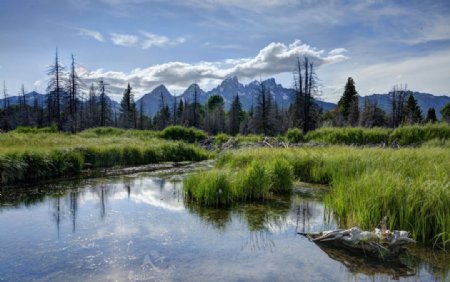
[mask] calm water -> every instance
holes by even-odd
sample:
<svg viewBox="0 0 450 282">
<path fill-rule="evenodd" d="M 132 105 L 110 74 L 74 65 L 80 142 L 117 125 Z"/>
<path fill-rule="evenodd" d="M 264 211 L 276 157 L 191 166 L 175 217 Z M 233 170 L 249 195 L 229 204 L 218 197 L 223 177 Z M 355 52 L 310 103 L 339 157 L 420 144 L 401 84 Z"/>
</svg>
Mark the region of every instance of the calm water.
<svg viewBox="0 0 450 282">
<path fill-rule="evenodd" d="M 303 237 L 297 235 L 297 231 L 306 232 L 335 228 L 333 220 L 325 220 L 320 188 L 299 187 L 294 195 L 265 203 L 240 205 L 228 210 L 217 210 L 184 204 L 179 176 L 158 176 L 142 173 L 141 174 L 47 185 L 13 192 L 2 191 L 0 205 L 0 281 L 166 281 L 177 280 L 200 281 L 208 280 L 225 281 L 247 280 L 286 281 L 337 281 L 360 280 L 383 281 L 393 279 L 419 281 L 444 280 L 449 278 L 449 257 L 445 254 L 417 249 L 403 264 L 386 266 L 332 251 L 327 253 Z"/>
</svg>

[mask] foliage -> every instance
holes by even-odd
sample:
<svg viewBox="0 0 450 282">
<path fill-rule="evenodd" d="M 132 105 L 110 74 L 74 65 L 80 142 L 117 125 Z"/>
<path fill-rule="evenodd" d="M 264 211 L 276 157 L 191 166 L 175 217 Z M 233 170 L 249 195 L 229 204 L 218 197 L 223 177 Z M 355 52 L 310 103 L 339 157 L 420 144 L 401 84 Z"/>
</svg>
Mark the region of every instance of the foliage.
<svg viewBox="0 0 450 282">
<path fill-rule="evenodd" d="M 219 145 L 221 145 L 225 143 L 229 140 L 230 136 L 226 135 L 228 134 L 222 133 L 220 133 L 216 135 L 214 140 L 214 144 Z"/>
<path fill-rule="evenodd" d="M 442 117 L 442 121 L 444 121 L 448 123 L 450 123 L 450 103 L 447 103 L 441 110 Z"/>
<path fill-rule="evenodd" d="M 229 153 L 220 156 L 216 164 L 218 170 L 225 173 L 229 183 L 245 180 L 245 186 L 239 190 L 249 197 L 236 196 L 231 202 L 263 198 L 268 198 L 266 179 L 266 174 L 271 175 L 271 170 L 283 163 L 282 167 L 291 167 L 293 175 L 298 180 L 317 183 L 329 183 L 332 188 L 330 193 L 326 198 L 326 203 L 335 213 L 342 225 L 357 225 L 366 229 L 373 229 L 384 216 L 388 216 L 390 229 L 409 230 L 414 238 L 423 242 L 448 247 L 450 240 L 450 185 L 450 161 L 448 149 L 440 148 L 400 149 L 400 150 L 369 148 L 363 149 L 347 147 L 327 147 L 321 148 L 273 149 L 266 148 L 250 149 Z M 274 177 L 269 175 L 270 186 L 269 192 L 277 192 L 273 189 Z M 202 179 L 208 179 L 208 172 L 204 172 Z M 187 185 L 187 189 L 195 189 L 195 186 Z M 282 171 L 275 175 L 283 175 Z"/>
<path fill-rule="evenodd" d="M 194 128 L 188 128 L 181 126 L 170 126 L 163 129 L 159 135 L 162 138 L 172 140 L 181 140 L 185 142 L 192 143 L 193 143 L 206 139 L 207 137 L 206 133 L 205 133 L 201 130 Z"/>
<path fill-rule="evenodd" d="M 385 142 L 389 142 L 389 138 L 391 130 L 382 128 L 374 128 L 370 129 L 354 127 L 347 127 L 339 128 L 329 127 L 325 127 L 314 131 L 309 132 L 305 137 L 305 140 L 312 142 L 318 142 L 328 144 L 344 144 L 348 145 L 355 144 L 359 145 L 374 144 L 379 144 Z"/>
<path fill-rule="evenodd" d="M 288 130 L 286 135 L 287 139 L 290 143 L 299 143 L 303 141 L 304 140 L 304 136 L 301 130 L 297 128 L 293 128 Z"/>
<path fill-rule="evenodd" d="M 450 126 L 444 123 L 435 123 L 437 124 L 415 125 L 407 125 L 399 127 L 393 130 L 385 128 L 370 128 L 372 129 L 353 127 L 346 127 L 342 128 L 326 127 L 310 132 L 305 136 L 305 140 L 311 142 L 317 142 L 327 144 L 344 144 L 349 145 L 353 144 L 360 145 L 379 144 L 391 142 L 395 140 L 401 145 L 416 145 L 434 139 L 450 139 Z"/>
<path fill-rule="evenodd" d="M 349 77 L 345 86 L 344 92 L 338 103 L 339 112 L 342 116 L 344 120 L 344 124 L 355 125 L 357 124 L 358 120 L 359 113 L 358 108 L 358 94 L 356 90 L 354 80 L 350 77 Z"/>
</svg>

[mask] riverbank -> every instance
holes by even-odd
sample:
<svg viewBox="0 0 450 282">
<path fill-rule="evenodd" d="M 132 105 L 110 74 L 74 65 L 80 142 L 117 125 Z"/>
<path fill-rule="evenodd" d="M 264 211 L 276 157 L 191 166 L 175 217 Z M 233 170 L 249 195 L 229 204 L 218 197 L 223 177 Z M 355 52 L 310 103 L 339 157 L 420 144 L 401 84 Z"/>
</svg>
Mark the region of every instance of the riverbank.
<svg viewBox="0 0 450 282">
<path fill-rule="evenodd" d="M 24 183 L 33 183 L 37 181 L 80 175 L 83 169 L 93 169 L 118 166 L 123 167 L 168 162 L 199 161 L 209 158 L 209 153 L 195 145 L 177 141 L 172 141 L 158 138 L 151 132 L 129 132 L 125 135 L 116 135 L 112 133 L 98 134 L 94 131 L 88 131 L 77 134 L 51 133 L 26 133 L 12 132 L 0 135 L 0 184 L 5 185 Z"/>
<path fill-rule="evenodd" d="M 329 184 L 332 188 L 325 201 L 344 227 L 357 225 L 364 229 L 372 230 L 383 217 L 387 216 L 389 229 L 409 230 L 413 238 L 427 244 L 434 244 L 447 248 L 450 244 L 450 169 L 450 151 L 444 148 L 410 148 L 397 150 L 373 148 L 356 148 L 340 146 L 325 147 L 279 149 L 281 148 L 262 148 L 241 150 L 224 154 L 218 158 L 215 170 L 200 173 L 187 178 L 185 182 L 185 190 L 190 200 L 211 206 L 224 206 L 236 202 L 269 199 L 272 194 L 289 192 L 292 181 L 299 180 L 307 182 Z"/>
</svg>

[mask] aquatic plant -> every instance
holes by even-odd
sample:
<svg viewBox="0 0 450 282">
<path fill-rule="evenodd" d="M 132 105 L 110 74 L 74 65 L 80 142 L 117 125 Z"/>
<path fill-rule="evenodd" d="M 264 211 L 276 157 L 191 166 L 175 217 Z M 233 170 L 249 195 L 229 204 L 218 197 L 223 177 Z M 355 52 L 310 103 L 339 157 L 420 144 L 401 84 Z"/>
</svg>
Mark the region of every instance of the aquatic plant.
<svg viewBox="0 0 450 282">
<path fill-rule="evenodd" d="M 237 185 L 244 195 L 265 195 L 261 198 L 270 197 L 265 184 L 260 183 L 268 174 L 270 193 L 279 193 L 273 184 L 278 179 L 271 174 L 271 169 L 282 167 L 291 167 L 293 176 L 290 181 L 296 179 L 307 182 L 330 184 L 332 188 L 324 202 L 330 207 L 343 225 L 357 225 L 365 229 L 373 229 L 384 216 L 388 216 L 389 228 L 394 229 L 410 230 L 413 238 L 420 241 L 439 245 L 447 248 L 450 244 L 450 152 L 445 148 L 409 148 L 396 150 L 377 148 L 357 148 L 337 146 L 325 147 L 278 149 L 268 148 L 246 149 L 221 155 L 216 162 L 216 169 L 227 171 L 224 175 L 230 183 L 241 183 L 246 179 L 245 172 L 251 168 L 256 171 L 255 165 L 263 170 L 254 173 L 253 181 L 246 181 L 244 185 Z M 236 202 L 257 199 L 262 197 L 241 197 L 238 192 L 232 200 Z M 206 184 L 208 177 L 208 171 L 201 175 Z M 285 178 L 277 178 L 287 185 Z M 274 175 L 284 175 L 280 171 Z"/>
</svg>

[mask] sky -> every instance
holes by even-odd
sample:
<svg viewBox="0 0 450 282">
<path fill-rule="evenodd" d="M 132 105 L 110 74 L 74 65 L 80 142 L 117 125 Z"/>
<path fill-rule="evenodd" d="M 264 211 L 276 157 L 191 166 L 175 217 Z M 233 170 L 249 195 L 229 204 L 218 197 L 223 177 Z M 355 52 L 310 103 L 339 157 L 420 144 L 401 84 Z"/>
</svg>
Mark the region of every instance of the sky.
<svg viewBox="0 0 450 282">
<path fill-rule="evenodd" d="M 136 99 L 163 83 L 173 93 L 180 94 L 195 81 L 205 90 L 210 90 L 227 77 L 236 76 L 243 83 L 273 77 L 285 87 L 291 87 L 296 58 L 307 56 L 314 62 L 320 85 L 320 99 L 335 102 L 340 98 L 348 76 L 355 80 L 357 92 L 363 96 L 375 93 L 386 93 L 396 85 L 407 85 L 408 89 L 440 95 L 450 95 L 450 1 L 412 0 L 383 1 L 367 0 L 174 0 L 0 0 L 0 81 L 5 81 L 8 95 L 16 95 L 23 83 L 26 90 L 45 93 L 49 78 L 47 74 L 48 67 L 54 62 L 56 48 L 61 62 L 68 68 L 72 53 L 75 57 L 78 74 L 86 85 L 104 78 L 112 97 L 118 101 L 126 85 L 130 82 Z"/>
</svg>

